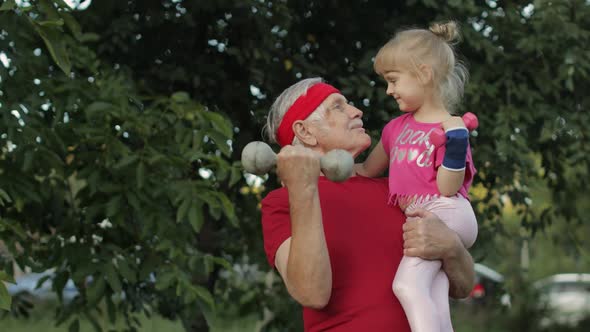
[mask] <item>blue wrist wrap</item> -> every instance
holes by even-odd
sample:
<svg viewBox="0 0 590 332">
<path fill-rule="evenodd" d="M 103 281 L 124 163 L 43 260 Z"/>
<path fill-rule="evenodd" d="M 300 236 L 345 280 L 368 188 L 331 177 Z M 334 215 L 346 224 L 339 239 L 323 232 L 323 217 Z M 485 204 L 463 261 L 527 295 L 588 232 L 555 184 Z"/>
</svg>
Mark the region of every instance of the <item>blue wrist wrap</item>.
<svg viewBox="0 0 590 332">
<path fill-rule="evenodd" d="M 469 133 L 466 128 L 454 128 L 445 132 L 447 140 L 446 145 L 446 150 L 443 161 L 442 166 L 446 169 L 453 171 L 461 171 L 465 169 L 468 144 Z"/>
</svg>

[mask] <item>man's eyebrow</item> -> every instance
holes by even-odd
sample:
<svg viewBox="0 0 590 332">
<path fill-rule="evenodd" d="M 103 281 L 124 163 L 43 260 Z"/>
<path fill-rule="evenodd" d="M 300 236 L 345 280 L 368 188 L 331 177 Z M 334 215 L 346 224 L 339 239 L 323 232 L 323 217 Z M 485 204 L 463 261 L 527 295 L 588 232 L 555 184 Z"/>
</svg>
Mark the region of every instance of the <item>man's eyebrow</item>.
<svg viewBox="0 0 590 332">
<path fill-rule="evenodd" d="M 333 100 L 333 104 L 337 103 L 342 102 L 346 103 L 347 101 L 347 100 L 344 96 L 340 95 L 339 95 Z"/>
</svg>

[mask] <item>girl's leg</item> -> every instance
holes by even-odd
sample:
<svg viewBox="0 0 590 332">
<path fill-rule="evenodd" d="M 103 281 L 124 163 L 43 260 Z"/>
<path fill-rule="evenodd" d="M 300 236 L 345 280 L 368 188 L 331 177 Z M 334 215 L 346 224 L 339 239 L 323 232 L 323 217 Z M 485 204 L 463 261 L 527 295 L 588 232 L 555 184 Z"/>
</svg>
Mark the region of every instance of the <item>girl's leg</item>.
<svg viewBox="0 0 590 332">
<path fill-rule="evenodd" d="M 454 196 L 456 197 L 441 197 L 429 202 L 425 203 L 423 207 L 427 210 L 435 214 L 450 228 L 458 234 L 464 245 L 468 248 L 474 243 L 477 236 L 477 224 L 474 212 L 468 200 L 462 197 Z M 453 331 L 451 321 L 448 296 L 449 290 L 449 283 L 448 278 L 442 269 L 440 270 L 433 281 L 431 296 L 439 314 L 441 323 L 440 332 L 448 332 Z"/>
<path fill-rule="evenodd" d="M 395 294 L 402 305 L 409 322 L 412 332 L 439 332 L 441 324 L 437 307 L 431 296 L 431 289 L 433 281 L 441 266 L 441 262 L 437 260 L 433 261 L 425 260 L 415 257 L 404 256 L 401 261 L 395 276 L 392 287 Z"/>
<path fill-rule="evenodd" d="M 423 208 L 435 214 L 451 229 L 457 233 L 466 248 L 470 248 L 476 240 L 478 229 L 476 217 L 470 202 L 462 196 L 457 195 L 452 197 L 440 197 L 423 204 Z"/>
<path fill-rule="evenodd" d="M 449 281 L 445 272 L 441 269 L 437 273 L 433 282 L 432 291 L 431 296 L 437 308 L 439 315 L 441 325 L 440 330 L 442 332 L 452 332 L 453 330 L 450 313 L 449 302 L 448 298 L 449 290 Z"/>
</svg>

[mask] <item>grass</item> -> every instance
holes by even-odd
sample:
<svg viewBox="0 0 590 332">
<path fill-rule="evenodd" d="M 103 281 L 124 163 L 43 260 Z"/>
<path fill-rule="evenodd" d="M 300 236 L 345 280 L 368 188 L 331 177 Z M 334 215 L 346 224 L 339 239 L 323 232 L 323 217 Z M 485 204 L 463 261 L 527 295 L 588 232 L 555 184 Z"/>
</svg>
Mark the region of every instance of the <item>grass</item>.
<svg viewBox="0 0 590 332">
<path fill-rule="evenodd" d="M 8 315 L 4 317 L 0 316 L 0 331 L 5 332 L 68 332 L 68 323 L 58 327 L 54 327 L 53 311 L 52 307 L 46 305 L 42 307 L 37 307 L 31 311 L 29 318 L 16 318 Z M 453 324 L 456 332 L 503 332 L 503 330 L 493 322 L 492 315 L 480 308 L 476 308 L 465 306 L 455 306 L 452 310 L 453 316 Z M 185 332 L 180 322 L 173 322 L 155 315 L 150 319 L 143 315 L 139 317 L 142 327 L 138 330 L 141 332 Z M 124 328 L 123 320 L 119 319 L 114 327 L 110 325 L 107 318 L 103 317 L 99 322 L 104 331 L 111 329 L 121 332 Z M 236 326 L 229 327 L 231 322 L 227 322 L 223 327 L 219 326 L 216 330 L 223 331 L 246 331 L 243 329 L 247 324 L 241 324 L 241 328 Z M 80 323 L 80 332 L 93 332 L 95 331 L 89 321 L 81 319 Z"/>
<path fill-rule="evenodd" d="M 505 332 L 505 328 L 501 324 L 501 317 L 495 313 L 490 311 L 490 307 L 474 306 L 456 304 L 451 307 L 451 311 L 453 327 L 455 332 Z"/>
<path fill-rule="evenodd" d="M 68 332 L 69 321 L 58 327 L 55 326 L 54 316 L 54 309 L 50 304 L 37 305 L 33 310 L 31 310 L 29 318 L 21 317 L 16 317 L 9 315 L 0 316 L 0 331 L 5 332 Z M 184 332 L 181 322 L 175 322 L 167 320 L 154 314 L 150 319 L 144 315 L 138 315 L 142 327 L 137 330 L 143 332 Z M 104 331 L 114 330 L 117 331 L 123 331 L 125 327 L 124 321 L 119 316 L 115 325 L 111 325 L 107 317 L 99 317 L 98 322 Z M 95 332 L 90 322 L 86 319 L 80 318 L 80 332 Z"/>
</svg>

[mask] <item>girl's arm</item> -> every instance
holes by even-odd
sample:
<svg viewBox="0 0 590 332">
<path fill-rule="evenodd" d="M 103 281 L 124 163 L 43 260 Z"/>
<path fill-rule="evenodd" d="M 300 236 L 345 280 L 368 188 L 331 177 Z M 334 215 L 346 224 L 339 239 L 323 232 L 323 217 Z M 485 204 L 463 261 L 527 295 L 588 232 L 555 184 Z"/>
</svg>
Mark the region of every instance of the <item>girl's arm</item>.
<svg viewBox="0 0 590 332">
<path fill-rule="evenodd" d="M 464 182 L 469 133 L 461 117 L 453 116 L 442 124 L 446 133 L 447 139 L 445 155 L 443 163 L 437 170 L 437 184 L 440 194 L 444 196 L 454 196 L 460 189 Z"/>
<path fill-rule="evenodd" d="M 366 159 L 364 163 L 359 163 L 355 164 L 354 169 L 357 174 L 367 177 L 377 177 L 381 175 L 388 166 L 389 162 L 389 157 L 385 151 L 382 142 L 380 141 L 371 152 L 367 159 Z"/>
<path fill-rule="evenodd" d="M 438 189 L 441 195 L 449 197 L 454 196 L 460 189 L 464 182 L 465 174 L 465 170 L 459 171 L 454 171 L 448 170 L 441 166 L 438 168 L 437 175 L 437 183 Z"/>
</svg>

